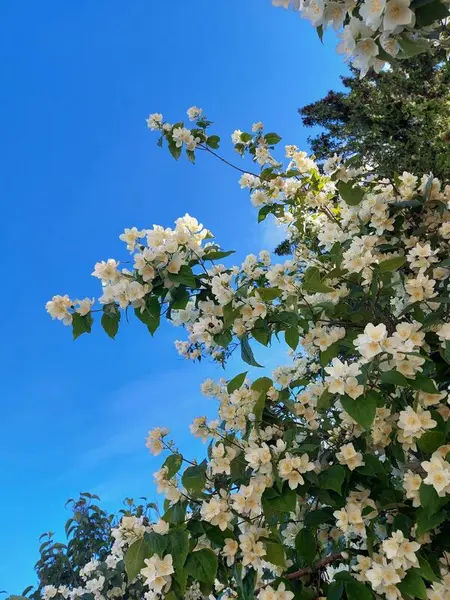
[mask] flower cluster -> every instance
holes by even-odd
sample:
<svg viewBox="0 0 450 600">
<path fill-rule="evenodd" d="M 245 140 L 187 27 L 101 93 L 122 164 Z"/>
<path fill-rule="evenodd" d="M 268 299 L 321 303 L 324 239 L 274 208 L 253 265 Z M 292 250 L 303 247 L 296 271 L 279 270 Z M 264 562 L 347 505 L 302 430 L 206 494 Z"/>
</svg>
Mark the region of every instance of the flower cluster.
<svg viewBox="0 0 450 600">
<path fill-rule="evenodd" d="M 449 14 L 447 2 L 418 3 L 407 0 L 352 0 L 345 2 L 338 2 L 331 0 L 271 0 L 274 6 L 291 7 L 300 12 L 301 16 L 309 20 L 321 37 L 326 28 L 332 26 L 342 40 L 336 49 L 347 58 L 351 58 L 354 65 L 364 76 L 370 68 L 380 71 L 386 64 L 396 58 L 402 59 L 427 50 L 438 44 L 447 45 L 448 37 L 445 26 Z"/>
<path fill-rule="evenodd" d="M 390 182 L 333 157 L 321 171 L 313 159 L 291 144 L 277 157 L 278 134 L 266 132 L 260 121 L 248 133 L 237 129 L 232 135 L 233 149 L 251 164 L 238 183 L 248 190 L 260 222 L 272 215 L 285 232 L 291 252 L 288 258 L 274 258 L 266 251 L 248 255 L 241 264 L 230 267 L 225 259 L 232 253 L 206 242 L 212 235 L 191 216 L 178 220 L 174 229 L 126 229 L 121 238 L 133 256 L 133 269 L 120 269 L 116 259 L 95 265 L 94 275 L 102 282 L 102 326 L 111 337 L 116 336 L 122 311 L 132 305 L 137 316 L 154 334 L 162 316 L 186 331 L 186 339 L 176 342 L 177 350 L 188 359 L 211 357 L 221 365 L 238 349 L 247 364 L 258 368 L 256 345 L 285 344 L 291 361 L 255 378 L 244 372 L 230 380 L 204 381 L 202 394 L 217 401 L 218 419 L 195 418 L 190 432 L 209 444 L 204 461 L 187 460 L 169 438 L 169 430 L 159 427 L 150 431 L 146 445 L 155 456 L 166 450 L 169 456 L 154 475 L 158 490 L 165 498 L 163 519 L 154 523 L 125 517 L 112 535 L 115 541 L 109 562 L 122 572 L 120 583 L 144 590 L 146 600 L 164 598 L 234 597 L 290 600 L 309 586 L 314 598 L 339 597 L 401 599 L 419 591 L 421 597 L 447 597 L 449 577 L 435 560 L 450 551 L 446 522 L 450 513 L 449 408 L 450 360 L 450 188 L 429 174 L 420 178 L 405 172 Z M 149 116 L 148 127 L 158 131 L 176 159 L 183 143 L 191 161 L 199 146 L 216 154 L 220 138 L 209 134 L 210 123 L 195 106 L 187 112 L 195 127 L 167 124 L 159 113 Z M 72 326 L 75 337 L 91 330 L 95 308 L 90 299 L 76 301 L 57 295 L 46 305 L 50 315 Z M 112 594 L 104 568 L 95 567 L 89 575 L 89 594 Z M 381 23 L 392 8 L 391 0 L 383 7 Z"/>
</svg>

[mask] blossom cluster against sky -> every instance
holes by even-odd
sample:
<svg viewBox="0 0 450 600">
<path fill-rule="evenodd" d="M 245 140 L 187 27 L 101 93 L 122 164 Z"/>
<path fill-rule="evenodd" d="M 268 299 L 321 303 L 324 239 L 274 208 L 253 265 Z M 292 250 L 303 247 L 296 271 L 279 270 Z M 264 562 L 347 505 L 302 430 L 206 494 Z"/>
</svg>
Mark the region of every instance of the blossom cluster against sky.
<svg viewBox="0 0 450 600">
<path fill-rule="evenodd" d="M 195 416 L 215 412 L 198 391 L 203 378 L 223 376 L 215 366 L 185 364 L 172 346 L 177 332 L 167 325 L 155 341 L 134 323 L 122 328 L 115 342 L 100 333 L 72 342 L 66 329 L 50 321 L 43 305 L 55 293 L 98 293 L 97 281 L 85 277 L 96 261 L 111 257 L 126 259 L 123 243 L 117 238 L 126 226 L 150 227 L 155 223 L 171 226 L 176 217 L 189 212 L 211 229 L 224 246 L 237 249 L 237 261 L 247 253 L 277 244 L 269 228 L 256 226 L 255 211 L 237 184 L 238 174 L 202 156 L 195 167 L 182 160 L 179 165 L 157 147 L 144 122 L 149 112 L 160 111 L 175 121 L 193 104 L 202 107 L 225 139 L 236 127 L 247 131 L 257 119 L 283 136 L 283 141 L 305 147 L 308 132 L 302 129 L 297 107 L 317 99 L 339 83 L 338 74 L 346 69 L 334 51 L 335 39 L 330 31 L 322 47 L 311 24 L 259 0 L 243 0 L 154 3 L 147 0 L 48 1 L 3 0 L 0 7 L 0 40 L 3 93 L 0 193 L 2 202 L 2 264 L 5 272 L 1 330 L 2 430 L 0 454 L 2 543 L 0 553 L 0 588 L 16 594 L 34 580 L 32 566 L 37 558 L 38 536 L 49 529 L 62 534 L 65 518 L 64 501 L 84 490 L 100 494 L 108 508 L 114 511 L 126 495 L 154 497 L 152 475 L 160 461 L 149 456 L 143 442 L 148 428 L 166 424 L 187 451 L 198 455 L 202 447 L 192 445 L 187 426 Z M 260 354 L 267 365 L 277 362 L 273 355 Z M 230 365 L 230 375 L 241 370 L 237 361 Z"/>
</svg>

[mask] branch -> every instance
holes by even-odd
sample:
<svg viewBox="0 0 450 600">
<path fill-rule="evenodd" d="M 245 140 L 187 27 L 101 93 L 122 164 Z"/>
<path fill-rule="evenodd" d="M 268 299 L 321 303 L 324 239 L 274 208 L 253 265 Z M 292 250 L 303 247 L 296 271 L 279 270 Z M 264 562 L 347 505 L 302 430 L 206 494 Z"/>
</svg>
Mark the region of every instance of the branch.
<svg viewBox="0 0 450 600">
<path fill-rule="evenodd" d="M 224 158 L 217 153 L 212 150 L 207 146 L 202 144 L 198 146 L 226 164 L 236 170 L 243 174 L 251 175 L 257 178 L 260 176 L 247 170 L 242 169 Z"/>
<path fill-rule="evenodd" d="M 285 576 L 286 579 L 299 579 L 314 572 L 322 569 L 332 563 L 342 558 L 342 554 L 340 553 L 331 554 L 331 555 L 320 560 L 311 567 L 307 567 L 286 575 Z"/>
</svg>

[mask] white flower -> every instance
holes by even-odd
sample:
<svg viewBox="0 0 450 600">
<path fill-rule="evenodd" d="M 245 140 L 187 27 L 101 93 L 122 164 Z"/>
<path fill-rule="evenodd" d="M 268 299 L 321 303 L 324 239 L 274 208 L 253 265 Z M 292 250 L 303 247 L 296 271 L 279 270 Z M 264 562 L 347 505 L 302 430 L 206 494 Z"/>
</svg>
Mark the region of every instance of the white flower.
<svg viewBox="0 0 450 600">
<path fill-rule="evenodd" d="M 409 8 L 410 4 L 410 0 L 389 0 L 386 4 L 383 20 L 383 27 L 385 31 L 391 31 L 402 25 L 409 25 L 413 21 L 414 15 L 413 11 Z"/>
<path fill-rule="evenodd" d="M 83 299 L 85 300 L 78 300 L 74 301 L 79 305 L 75 308 L 75 312 L 76 312 L 82 316 L 86 315 L 90 312 L 91 308 L 95 301 L 94 298 L 91 299 L 87 298 Z"/>
<path fill-rule="evenodd" d="M 66 325 L 69 325 L 72 321 L 72 316 L 69 310 L 75 302 L 71 300 L 68 295 L 61 296 L 56 294 L 51 300 L 46 303 L 46 309 L 52 318 L 53 319 L 57 319 L 61 321 Z"/>
<path fill-rule="evenodd" d="M 144 579 L 144 585 L 154 592 L 159 594 L 166 588 L 170 588 L 171 576 L 174 572 L 172 556 L 173 555 L 169 554 L 162 559 L 155 555 L 154 555 L 149 559 L 144 560 L 146 566 L 139 571 Z"/>
<path fill-rule="evenodd" d="M 150 130 L 157 130 L 161 128 L 162 123 L 163 119 L 163 115 L 159 113 L 153 113 L 155 114 L 150 114 L 146 121 L 148 126 Z"/>
<path fill-rule="evenodd" d="M 427 472 L 427 477 L 423 480 L 424 484 L 433 486 L 440 497 L 444 496 L 450 492 L 450 464 L 441 457 L 436 455 L 433 455 L 430 461 L 425 461 L 421 463 L 422 468 Z"/>
<path fill-rule="evenodd" d="M 195 121 L 199 119 L 202 114 L 202 109 L 201 109 L 194 106 L 192 107 L 191 107 L 187 110 L 187 114 L 190 121 Z"/>
<path fill-rule="evenodd" d="M 177 127 L 172 130 L 172 136 L 176 146 L 181 147 L 185 143 L 187 150 L 194 150 L 196 146 L 197 142 L 191 133 L 191 131 L 183 127 Z"/>
<path fill-rule="evenodd" d="M 241 130 L 237 129 L 231 135 L 232 142 L 235 146 L 237 144 L 243 143 L 241 139 L 241 134 L 243 133 Z"/>
<path fill-rule="evenodd" d="M 46 587 L 45 585 L 42 591 L 44 600 L 49 600 L 53 598 L 58 594 L 58 590 L 55 586 L 51 585 L 47 585 Z"/>
<path fill-rule="evenodd" d="M 309 457 L 306 453 L 301 456 L 293 456 L 286 452 L 286 456 L 278 464 L 278 471 L 281 479 L 288 481 L 288 484 L 291 489 L 296 489 L 298 485 L 303 485 L 304 483 L 303 474 L 314 469 L 314 464 L 309 461 Z"/>
<path fill-rule="evenodd" d="M 321 25 L 323 20 L 324 14 L 324 0 L 308 0 L 304 3 L 304 7 L 302 11 L 302 17 L 309 19 L 311 23 L 314 27 Z"/>
<path fill-rule="evenodd" d="M 126 228 L 123 233 L 119 236 L 119 239 L 127 244 L 127 249 L 131 251 L 135 249 L 136 244 L 136 240 L 145 236 L 147 232 L 144 230 L 139 230 L 135 227 L 130 228 Z"/>
<path fill-rule="evenodd" d="M 225 538 L 225 544 L 222 549 L 222 553 L 226 558 L 228 567 L 234 563 L 236 553 L 237 553 L 239 546 L 237 541 L 230 538 Z"/>
<path fill-rule="evenodd" d="M 406 570 L 410 568 L 415 568 L 419 566 L 418 560 L 415 554 L 420 548 L 420 544 L 416 542 L 406 539 L 402 531 L 399 530 L 392 533 L 391 537 L 383 541 L 382 547 L 387 559 L 390 561 L 395 569 L 401 569 Z"/>
<path fill-rule="evenodd" d="M 356 348 L 363 357 L 368 359 L 372 358 L 381 352 L 382 352 L 382 343 L 387 337 L 387 331 L 386 326 L 382 323 L 376 326 L 371 323 L 366 325 L 363 334 L 359 334 L 355 340 L 354 344 Z"/>
<path fill-rule="evenodd" d="M 384 11 L 386 0 L 366 0 L 359 9 L 360 15 L 367 26 L 376 29 L 380 25 L 383 11 Z"/>
<path fill-rule="evenodd" d="M 372 38 L 366 37 L 368 38 L 361 38 L 356 44 L 353 55 L 354 57 L 354 63 L 363 73 L 366 72 L 372 62 L 372 59 L 379 54 L 379 50 L 378 46 Z"/>
<path fill-rule="evenodd" d="M 292 600 L 294 597 L 294 593 L 290 591 L 287 591 L 284 583 L 280 583 L 276 591 L 272 586 L 268 585 L 262 588 L 257 596 L 259 600 Z"/>
<path fill-rule="evenodd" d="M 169 523 L 163 520 L 164 519 L 159 519 L 159 521 L 158 522 L 153 524 L 152 527 L 153 531 L 159 534 L 163 535 L 169 532 Z"/>
<path fill-rule="evenodd" d="M 340 452 L 336 453 L 336 457 L 341 464 L 345 465 L 352 471 L 358 467 L 362 466 L 365 464 L 361 453 L 356 451 L 352 443 L 341 446 Z"/>
<path fill-rule="evenodd" d="M 169 434 L 169 429 L 157 427 L 149 431 L 146 441 L 146 445 L 149 449 L 155 456 L 159 454 L 163 450 L 164 446 L 163 442 L 163 438 Z"/>
</svg>

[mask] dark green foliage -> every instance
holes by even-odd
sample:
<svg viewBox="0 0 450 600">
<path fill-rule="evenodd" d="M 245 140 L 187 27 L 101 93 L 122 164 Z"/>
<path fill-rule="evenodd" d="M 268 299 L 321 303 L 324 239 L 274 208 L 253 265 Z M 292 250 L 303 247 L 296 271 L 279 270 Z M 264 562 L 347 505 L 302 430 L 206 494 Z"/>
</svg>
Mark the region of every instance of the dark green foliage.
<svg viewBox="0 0 450 600">
<path fill-rule="evenodd" d="M 401 173 L 405 170 L 419 175 L 430 172 L 445 181 L 450 180 L 450 66 L 443 55 L 422 54 L 411 59 L 400 61 L 389 70 L 377 74 L 371 70 L 362 80 L 354 69 L 350 76 L 341 77 L 346 92 L 330 91 L 324 98 L 299 109 L 305 127 L 320 127 L 323 131 L 308 138 L 312 151 L 319 160 L 325 160 L 335 153 L 348 157 L 356 153 L 361 157 L 359 164 L 368 163 L 376 167 L 377 174 L 383 177 L 393 177 L 395 173 Z"/>
<path fill-rule="evenodd" d="M 38 582 L 33 592 L 29 589 L 28 597 L 40 600 L 42 588 L 47 585 L 76 587 L 84 584 L 80 574 L 81 568 L 92 560 L 104 560 L 110 552 L 113 539 L 111 535 L 111 529 L 115 522 L 123 516 L 133 515 L 140 516 L 146 516 L 148 510 L 155 508 L 153 504 L 135 506 L 133 499 L 125 500 L 126 509 L 122 509 L 117 518 L 108 514 L 94 502 L 99 501 L 99 497 L 88 493 L 81 493 L 78 499 L 70 499 L 67 503 L 72 513 L 65 526 L 66 541 L 62 543 L 55 541 L 52 532 L 41 535 L 40 557 L 35 566 Z"/>
</svg>

